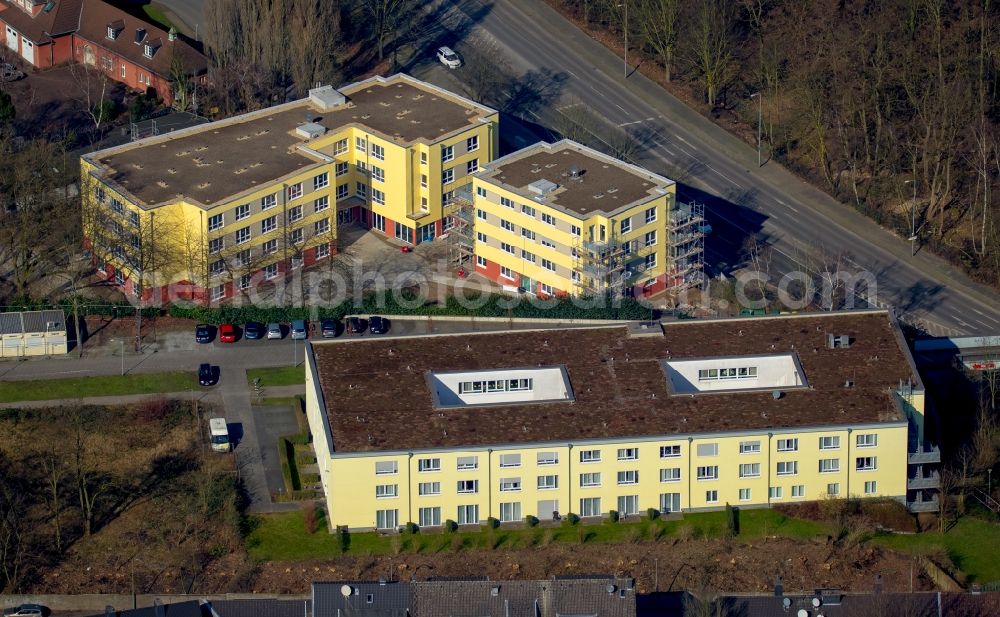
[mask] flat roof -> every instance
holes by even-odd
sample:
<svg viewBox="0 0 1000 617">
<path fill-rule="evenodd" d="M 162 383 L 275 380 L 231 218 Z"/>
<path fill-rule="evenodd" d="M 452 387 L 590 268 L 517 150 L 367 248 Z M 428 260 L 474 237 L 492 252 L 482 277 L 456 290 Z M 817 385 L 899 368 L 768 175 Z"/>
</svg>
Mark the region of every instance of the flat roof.
<svg viewBox="0 0 1000 617">
<path fill-rule="evenodd" d="M 334 132 L 354 123 L 383 138 L 406 146 L 421 141 L 432 142 L 466 127 L 495 112 L 490 109 L 404 74 L 398 74 L 388 78 L 377 77 L 343 87 L 338 91 L 347 97 L 347 102 L 325 112 L 309 97 L 290 103 L 97 152 L 85 157 L 106 168 L 100 177 L 116 183 L 144 205 L 152 205 L 186 197 L 205 205 L 211 205 L 248 190 L 263 186 L 321 161 L 296 147 L 310 141 L 295 132 L 298 127 L 311 122 Z"/>
<path fill-rule="evenodd" d="M 900 333 L 885 310 L 666 323 L 661 336 L 630 336 L 627 324 L 602 327 L 315 342 L 311 346 L 336 452 L 365 452 L 689 434 L 906 421 L 891 393 L 903 379 L 920 383 Z M 572 402 L 518 404 L 437 410 L 425 376 L 428 371 L 485 370 L 554 364 L 565 365 L 576 399 Z M 787 390 L 776 400 L 771 391 L 723 392 L 693 396 L 670 394 L 661 361 L 667 359 L 781 353 L 796 353 L 810 388 Z M 827 334 L 848 335 L 852 341 L 848 348 L 826 348 Z"/>
<path fill-rule="evenodd" d="M 555 184 L 557 188 L 545 194 L 540 203 L 554 205 L 576 215 L 588 215 L 595 212 L 612 213 L 635 202 L 662 195 L 673 181 L 631 165 L 570 140 L 563 140 L 552 144 L 538 143 L 487 164 L 479 176 L 536 201 L 537 194 L 529 186 L 543 180 Z"/>
</svg>

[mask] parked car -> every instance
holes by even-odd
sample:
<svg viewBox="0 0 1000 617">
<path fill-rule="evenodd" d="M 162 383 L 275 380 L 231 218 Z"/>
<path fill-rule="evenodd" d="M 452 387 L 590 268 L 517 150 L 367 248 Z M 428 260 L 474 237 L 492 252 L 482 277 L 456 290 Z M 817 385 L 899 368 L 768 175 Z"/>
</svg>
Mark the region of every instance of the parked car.
<svg viewBox="0 0 1000 617">
<path fill-rule="evenodd" d="M 8 63 L 0 63 L 0 81 L 7 82 L 12 82 L 24 78 L 25 74 L 12 64 Z"/>
<path fill-rule="evenodd" d="M 206 344 L 212 342 L 214 333 L 212 326 L 205 324 L 198 324 L 196 327 L 196 342 L 200 344 Z"/>
<path fill-rule="evenodd" d="M 384 334 L 388 332 L 390 328 L 390 324 L 389 320 L 379 316 L 371 316 L 369 320 L 369 331 L 373 334 Z"/>
<path fill-rule="evenodd" d="M 341 326 L 338 320 L 334 319 L 326 319 L 321 322 L 321 336 L 324 338 L 334 338 L 338 336 Z"/>
<path fill-rule="evenodd" d="M 48 610 L 44 606 L 37 604 L 23 604 L 12 608 L 5 609 L 3 612 L 4 617 L 43 617 L 48 614 Z"/>
<path fill-rule="evenodd" d="M 200 385 L 205 386 L 212 386 L 218 383 L 220 370 L 219 368 L 208 363 L 202 363 L 199 367 L 198 376 Z"/>
<path fill-rule="evenodd" d="M 268 340 L 273 339 L 282 339 L 282 332 L 280 324 L 273 322 L 268 324 L 267 325 L 267 332 L 266 337 Z"/>
<path fill-rule="evenodd" d="M 236 333 L 236 329 L 233 324 L 226 323 L 221 325 L 219 328 L 219 340 L 223 343 L 231 343 L 236 342 L 237 335 Z"/>
<path fill-rule="evenodd" d="M 442 46 L 437 50 L 437 57 L 440 62 L 450 69 L 454 69 L 459 67 L 462 65 L 462 61 L 454 51 L 450 47 Z"/>
<path fill-rule="evenodd" d="M 292 320 L 290 327 L 290 335 L 293 340 L 303 340 L 307 338 L 307 328 L 305 320 Z"/>
<path fill-rule="evenodd" d="M 243 326 L 244 338 L 252 340 L 263 339 L 267 333 L 263 324 L 255 322 L 248 322 Z"/>
<path fill-rule="evenodd" d="M 368 325 L 367 320 L 357 317 L 349 317 L 347 325 L 347 329 L 353 334 L 363 334 L 367 329 Z"/>
</svg>

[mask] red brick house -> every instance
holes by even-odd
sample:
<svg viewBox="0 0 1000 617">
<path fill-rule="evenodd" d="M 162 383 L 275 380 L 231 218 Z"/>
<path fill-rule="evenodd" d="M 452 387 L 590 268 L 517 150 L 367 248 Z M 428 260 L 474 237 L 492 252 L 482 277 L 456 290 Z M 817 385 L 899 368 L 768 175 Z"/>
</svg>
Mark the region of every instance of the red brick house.
<svg viewBox="0 0 1000 617">
<path fill-rule="evenodd" d="M 100 0 L 0 0 L 0 33 L 4 45 L 28 63 L 38 68 L 48 68 L 61 63 L 74 62 L 85 64 L 136 90 L 152 90 L 168 105 L 172 103 L 171 74 L 173 62 L 179 62 L 185 73 L 204 83 L 208 63 L 206 57 L 177 36 Z"/>
</svg>

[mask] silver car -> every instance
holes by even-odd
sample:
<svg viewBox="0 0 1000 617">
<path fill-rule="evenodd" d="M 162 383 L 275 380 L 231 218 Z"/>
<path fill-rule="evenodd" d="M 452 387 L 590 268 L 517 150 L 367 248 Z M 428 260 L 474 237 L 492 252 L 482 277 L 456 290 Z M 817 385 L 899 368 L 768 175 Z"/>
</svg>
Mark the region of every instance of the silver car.
<svg viewBox="0 0 1000 617">
<path fill-rule="evenodd" d="M 266 338 L 270 340 L 271 339 L 282 339 L 282 332 L 280 324 L 273 322 L 267 324 L 267 331 Z"/>
</svg>

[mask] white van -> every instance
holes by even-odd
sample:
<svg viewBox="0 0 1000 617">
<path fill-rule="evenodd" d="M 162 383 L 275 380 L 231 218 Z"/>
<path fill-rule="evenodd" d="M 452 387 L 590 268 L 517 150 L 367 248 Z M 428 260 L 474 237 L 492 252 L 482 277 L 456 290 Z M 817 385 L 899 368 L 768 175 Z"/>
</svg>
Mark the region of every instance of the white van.
<svg viewBox="0 0 1000 617">
<path fill-rule="evenodd" d="M 212 446 L 213 450 L 221 452 L 229 452 L 231 448 L 226 420 L 223 418 L 211 418 L 209 422 Z"/>
</svg>

